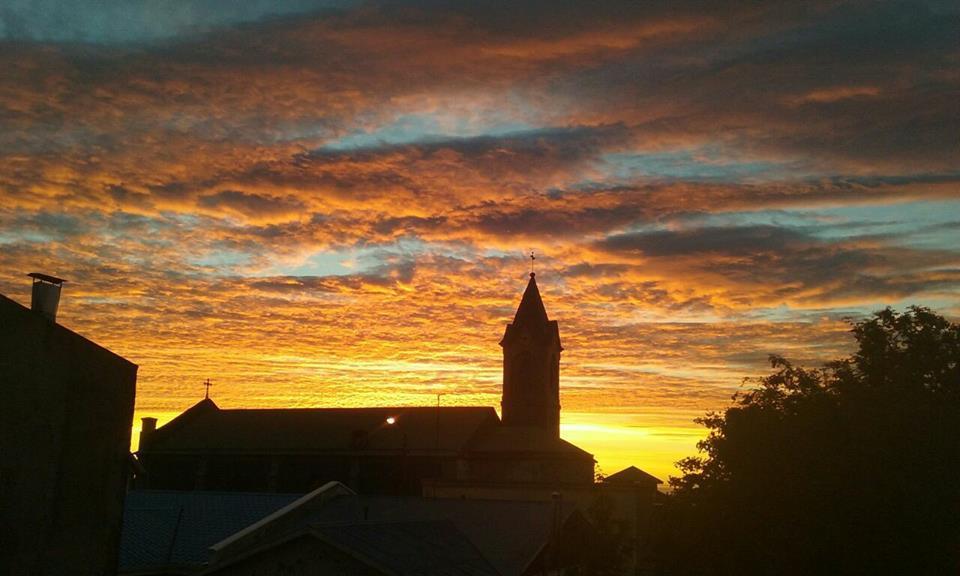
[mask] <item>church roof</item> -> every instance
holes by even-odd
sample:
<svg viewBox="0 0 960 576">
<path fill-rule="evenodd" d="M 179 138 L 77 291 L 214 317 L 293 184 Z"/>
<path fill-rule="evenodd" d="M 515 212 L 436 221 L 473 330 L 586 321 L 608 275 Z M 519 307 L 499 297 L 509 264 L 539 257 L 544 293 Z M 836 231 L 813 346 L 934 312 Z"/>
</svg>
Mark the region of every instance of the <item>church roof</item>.
<svg viewBox="0 0 960 576">
<path fill-rule="evenodd" d="M 192 453 L 196 452 L 238 454 L 306 454 L 355 451 L 361 449 L 368 452 L 383 451 L 394 452 L 405 448 L 410 452 L 457 452 L 482 428 L 500 422 L 493 407 L 411 407 L 268 409 L 220 409 L 212 400 L 204 399 L 166 425 L 158 428 L 142 451 L 148 453 Z M 394 424 L 387 424 L 387 418 L 393 418 Z"/>
<path fill-rule="evenodd" d="M 593 462 L 593 455 L 556 436 L 553 432 L 534 426 L 500 426 L 486 429 L 479 433 L 469 444 L 468 451 L 473 455 L 491 455 L 499 458 L 514 456 L 527 458 L 532 457 L 539 458 L 588 459 Z"/>
<path fill-rule="evenodd" d="M 604 478 L 603 482 L 609 484 L 651 484 L 662 484 L 663 481 L 645 472 L 634 466 L 629 467 L 608 476 Z"/>
</svg>

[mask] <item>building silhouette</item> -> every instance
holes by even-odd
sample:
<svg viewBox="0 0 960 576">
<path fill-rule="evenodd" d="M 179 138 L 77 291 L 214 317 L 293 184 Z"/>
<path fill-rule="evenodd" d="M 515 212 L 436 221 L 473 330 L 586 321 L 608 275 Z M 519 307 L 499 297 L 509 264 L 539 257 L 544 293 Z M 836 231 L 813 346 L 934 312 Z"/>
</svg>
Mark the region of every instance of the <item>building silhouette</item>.
<svg viewBox="0 0 960 576">
<path fill-rule="evenodd" d="M 222 409 L 207 397 L 159 429 L 154 418 L 144 418 L 138 455 L 144 471 L 136 480 L 139 488 L 187 490 L 237 490 L 263 492 L 307 492 L 329 481 L 339 481 L 362 494 L 438 494 L 438 487 L 523 486 L 546 497 L 562 486 L 593 484 L 594 459 L 591 454 L 559 438 L 559 358 L 562 350 L 557 322 L 549 319 L 532 273 L 521 302 L 500 343 L 504 352 L 503 420 L 489 407 L 406 407 L 283 409 Z"/>
<path fill-rule="evenodd" d="M 126 487 L 137 370 L 136 365 L 58 324 L 56 318 L 62 279 L 34 273 L 33 302 L 30 309 L 0 295 L 0 382 L 3 388 L 3 415 L 0 427 L 0 575 L 63 574 L 103 575 L 116 573 L 121 521 Z"/>
</svg>

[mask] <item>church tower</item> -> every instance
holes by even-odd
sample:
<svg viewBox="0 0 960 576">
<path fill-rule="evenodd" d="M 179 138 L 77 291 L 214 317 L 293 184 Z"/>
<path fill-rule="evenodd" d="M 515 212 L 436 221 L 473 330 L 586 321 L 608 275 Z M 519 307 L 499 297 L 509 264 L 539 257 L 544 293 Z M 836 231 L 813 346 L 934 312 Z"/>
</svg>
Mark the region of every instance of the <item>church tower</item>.
<svg viewBox="0 0 960 576">
<path fill-rule="evenodd" d="M 507 325 L 504 336 L 500 343 L 503 350 L 503 366 L 502 421 L 506 426 L 534 426 L 547 430 L 559 438 L 559 360 L 562 349 L 557 322 L 549 320 L 536 283 L 535 274 L 531 272 L 529 281 L 512 323 Z"/>
</svg>

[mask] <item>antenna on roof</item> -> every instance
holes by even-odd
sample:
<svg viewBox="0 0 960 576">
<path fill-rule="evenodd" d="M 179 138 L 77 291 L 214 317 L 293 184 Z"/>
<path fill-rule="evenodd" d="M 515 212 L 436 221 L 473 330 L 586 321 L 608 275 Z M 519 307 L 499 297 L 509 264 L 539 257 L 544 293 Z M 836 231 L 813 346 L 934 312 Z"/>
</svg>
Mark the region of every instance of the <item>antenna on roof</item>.
<svg viewBox="0 0 960 576">
<path fill-rule="evenodd" d="M 205 392 L 205 399 L 209 399 L 209 391 L 212 384 L 211 380 L 208 378 L 204 380 Z"/>
<path fill-rule="evenodd" d="M 435 447 L 438 451 L 440 447 L 440 431 L 441 397 L 445 394 L 441 393 L 437 393 L 436 396 L 437 400 L 436 407 L 436 413 L 435 430 L 436 434 L 435 441 Z"/>
</svg>

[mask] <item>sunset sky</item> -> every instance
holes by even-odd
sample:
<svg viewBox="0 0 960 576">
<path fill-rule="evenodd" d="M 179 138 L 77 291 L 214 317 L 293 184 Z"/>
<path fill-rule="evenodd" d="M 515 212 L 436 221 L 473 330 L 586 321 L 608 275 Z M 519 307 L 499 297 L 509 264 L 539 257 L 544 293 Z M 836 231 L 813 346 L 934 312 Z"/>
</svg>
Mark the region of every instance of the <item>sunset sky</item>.
<svg viewBox="0 0 960 576">
<path fill-rule="evenodd" d="M 170 418 L 203 397 L 203 379 L 213 379 L 212 397 L 223 407 L 430 405 L 500 405 L 501 337 L 520 299 L 535 251 L 537 279 L 550 317 L 560 322 L 563 436 L 595 454 L 604 473 L 634 464 L 666 480 L 678 458 L 693 454 L 702 430 L 691 421 L 706 410 L 724 408 L 745 377 L 765 374 L 770 353 L 812 366 L 847 353 L 852 343 L 844 317 L 857 318 L 884 306 L 926 305 L 953 319 L 960 317 L 960 11 L 956 2 L 560 2 L 373 2 L 286 0 L 223 2 L 0 0 L 0 293 L 29 304 L 29 271 L 67 278 L 58 321 L 140 365 L 136 414 Z"/>
</svg>

